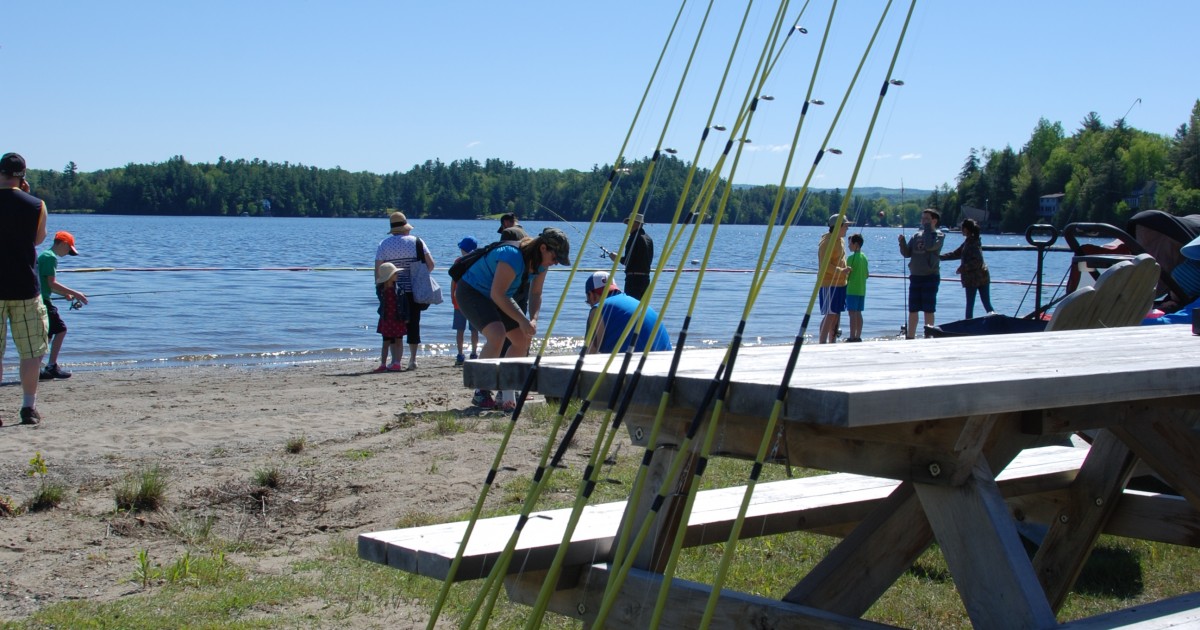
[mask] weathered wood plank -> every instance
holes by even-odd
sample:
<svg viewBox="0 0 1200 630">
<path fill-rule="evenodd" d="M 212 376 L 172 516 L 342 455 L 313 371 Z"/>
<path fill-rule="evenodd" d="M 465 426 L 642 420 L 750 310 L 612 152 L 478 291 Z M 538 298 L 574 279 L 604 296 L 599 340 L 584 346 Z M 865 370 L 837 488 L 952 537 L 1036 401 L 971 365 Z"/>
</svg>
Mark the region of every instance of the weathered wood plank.
<svg viewBox="0 0 1200 630">
<path fill-rule="evenodd" d="M 1151 603 L 1143 604 L 1122 610 L 1097 616 L 1074 621 L 1058 626 L 1062 630 L 1153 630 L 1184 629 L 1200 627 L 1200 593 L 1191 593 Z"/>
<path fill-rule="evenodd" d="M 1200 511 L 1190 505 L 1184 498 L 1179 496 L 1126 489 L 1121 495 L 1114 510 L 1105 523 L 1103 533 L 1111 535 L 1192 547 L 1200 547 Z M 1010 508 L 1018 521 L 1049 524 L 1070 500 L 1069 494 L 1065 491 L 1038 493 L 1019 493 L 1012 497 L 1013 491 L 1002 485 Z"/>
<path fill-rule="evenodd" d="M 1022 547 L 1007 508 L 986 463 L 981 460 L 970 479 L 961 486 L 938 486 L 914 484 L 919 498 L 945 558 L 973 625 L 977 628 L 994 628 L 1001 630 L 1016 628 L 1043 628 L 1055 625 L 1056 620 Z"/>
<path fill-rule="evenodd" d="M 1200 386 L 1200 369 L 1193 356 L 1200 343 L 1184 326 L 1160 326 L 941 339 L 912 342 L 887 342 L 806 347 L 792 379 L 784 418 L 840 426 L 865 426 L 951 417 L 1124 401 L 1195 394 Z M 768 415 L 789 348 L 779 346 L 742 349 L 726 405 L 730 412 L 755 416 Z M 679 409 L 695 408 L 724 353 L 714 350 L 687 350 L 672 393 L 672 404 Z M 472 387 L 513 388 L 522 385 L 530 359 L 469 362 L 463 380 Z M 669 353 L 658 353 L 646 364 L 634 400 L 642 404 L 657 405 L 671 357 Z M 542 394 L 560 398 L 577 357 L 543 357 L 537 387 Z M 579 389 L 573 395 L 588 391 L 607 357 L 588 356 Z M 1120 370 L 1105 362 L 1077 360 L 1082 348 L 1104 347 L 1109 356 L 1121 356 Z M 1028 360 L 994 361 L 997 356 L 1013 357 L 1028 356 Z M 607 400 L 607 391 L 602 388 L 598 402 Z"/>
<path fill-rule="evenodd" d="M 897 486 L 895 481 L 842 473 L 758 484 L 742 531 L 745 538 L 795 531 L 845 527 L 860 520 Z M 444 580 L 466 528 L 466 521 L 420 527 L 359 534 L 359 557 L 406 571 Z M 1067 487 L 1088 449 L 1052 447 L 1027 451 L 1000 476 L 1002 491 L 1009 493 L 1047 492 Z M 744 492 L 744 486 L 699 492 L 683 543 L 690 547 L 726 541 Z M 607 560 L 627 502 L 622 501 L 586 507 L 568 552 L 569 563 L 578 564 Z M 569 509 L 536 512 L 525 526 L 517 545 L 512 571 L 546 569 L 563 535 Z M 516 524 L 515 515 L 480 520 L 455 579 L 468 580 L 486 576 Z"/>
<path fill-rule="evenodd" d="M 817 609 L 730 591 L 722 591 L 710 628 L 741 628 L 750 627 L 773 630 L 881 629 L 895 627 L 837 615 Z M 611 613 L 606 627 L 626 629 L 647 628 L 663 576 L 656 573 L 633 569 L 628 574 L 619 592 L 620 603 Z M 610 573 L 609 568 L 603 565 L 591 565 L 583 571 L 575 588 L 557 591 L 551 598 L 549 610 L 583 622 L 587 626 L 595 621 Z M 692 630 L 698 627 L 711 590 L 711 586 L 678 579 L 672 581 L 666 612 L 657 630 Z M 519 603 L 531 604 L 536 600 L 541 584 L 541 574 L 523 574 L 508 577 L 505 582 L 509 599 Z"/>
</svg>

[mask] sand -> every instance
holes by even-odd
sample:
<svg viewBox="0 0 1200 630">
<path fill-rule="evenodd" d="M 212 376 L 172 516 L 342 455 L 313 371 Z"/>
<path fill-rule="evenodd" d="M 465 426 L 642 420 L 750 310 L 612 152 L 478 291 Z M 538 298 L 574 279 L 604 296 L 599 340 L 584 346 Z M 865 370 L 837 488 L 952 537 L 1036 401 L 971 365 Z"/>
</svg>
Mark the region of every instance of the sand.
<svg viewBox="0 0 1200 630">
<path fill-rule="evenodd" d="M 212 537 L 250 543 L 254 551 L 229 553 L 228 559 L 253 574 L 288 574 L 297 562 L 322 555 L 337 538 L 354 540 L 359 533 L 394 529 L 402 519 L 446 520 L 470 511 L 494 456 L 507 415 L 473 408 L 460 371 L 448 358 L 424 358 L 415 372 L 371 374 L 374 363 L 359 361 L 262 368 L 228 367 L 172 368 L 79 372 L 69 379 L 41 383 L 38 406 L 45 420 L 37 427 L 17 426 L 20 389 L 14 384 L 0 387 L 0 494 L 20 506 L 36 493 L 38 481 L 26 475 L 30 459 L 39 451 L 47 464 L 49 479 L 67 486 L 67 499 L 57 508 L 0 519 L 0 620 L 17 620 L 51 603 L 73 600 L 110 601 L 142 592 L 141 585 L 132 583 L 138 551 L 144 549 L 160 564 L 174 562 L 188 550 L 187 533 L 213 516 Z M 160 466 L 169 482 L 164 509 L 133 515 L 115 510 L 114 490 L 128 474 L 151 466 Z M 518 432 L 504 461 L 528 477 L 546 435 L 541 429 Z M 282 470 L 284 482 L 263 504 L 255 495 L 254 472 L 265 469 Z M 373 623 L 399 627 L 418 622 L 427 613 L 420 604 L 412 610 L 394 609 Z M 433 417 L 411 414 L 452 410 L 463 431 L 441 434 Z M 301 454 L 286 453 L 286 442 L 302 435 L 306 444 Z"/>
</svg>

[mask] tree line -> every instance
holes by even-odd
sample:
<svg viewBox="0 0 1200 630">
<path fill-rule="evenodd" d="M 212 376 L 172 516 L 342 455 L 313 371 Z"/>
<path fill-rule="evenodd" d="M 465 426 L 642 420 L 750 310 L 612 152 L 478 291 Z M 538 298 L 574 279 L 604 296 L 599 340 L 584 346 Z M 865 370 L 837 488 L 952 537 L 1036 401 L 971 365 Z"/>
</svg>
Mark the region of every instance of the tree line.
<svg viewBox="0 0 1200 630">
<path fill-rule="evenodd" d="M 972 149 L 957 177 L 955 186 L 942 185 L 927 198 L 927 206 L 939 208 L 945 223 L 958 221 L 963 206 L 985 209 L 998 218 L 999 227 L 1006 231 L 1020 231 L 1037 220 L 1041 196 L 1063 194 L 1052 223 L 1060 226 L 1073 221 L 1110 223 L 1121 227 L 1130 216 L 1142 210 L 1157 209 L 1177 215 L 1200 213 L 1200 99 L 1195 102 L 1189 117 L 1170 138 L 1129 127 L 1123 117 L 1107 126 L 1095 112 L 1088 113 L 1072 136 L 1066 137 L 1062 123 L 1040 119 L 1026 144 L 1017 152 L 1010 145 L 1000 150 Z"/>
<path fill-rule="evenodd" d="M 523 218 L 551 221 L 561 218 L 574 222 L 590 220 L 607 179 L 612 179 L 609 197 L 601 211 L 601 221 L 617 221 L 631 214 L 652 159 L 631 160 L 615 170 L 609 165 L 596 165 L 590 171 L 523 168 L 499 159 L 453 161 L 429 160 L 406 171 L 383 175 L 254 160 L 220 158 L 216 164 L 192 163 L 177 155 L 162 163 L 136 164 L 88 173 L 80 172 L 72 161 L 62 171 L 30 170 L 29 179 L 34 191 L 54 211 L 96 212 L 104 214 L 323 217 L 377 217 L 397 208 L 416 218 L 466 219 L 512 212 Z M 667 153 L 658 158 L 642 199 L 640 210 L 652 224 L 672 221 L 690 166 Z M 735 186 L 729 196 L 722 222 L 760 225 L 768 220 L 778 186 Z M 842 205 L 843 196 L 839 190 L 813 191 L 803 203 L 796 224 L 821 224 Z M 708 170 L 698 169 L 680 215 L 699 208 L 694 205 Z M 857 210 L 890 194 L 884 188 L 855 199 Z M 722 181 L 714 191 L 707 215 L 711 218 L 727 186 Z M 799 192 L 788 189 L 781 203 L 780 216 L 786 216 Z M 915 218 L 920 199 L 913 193 L 911 203 Z"/>
<path fill-rule="evenodd" d="M 501 159 L 430 160 L 402 172 L 378 174 L 264 161 L 220 158 L 215 164 L 189 162 L 180 155 L 161 163 L 138 164 L 86 173 L 70 162 L 61 170 L 30 170 L 29 183 L 53 211 L 82 211 L 108 214 L 323 217 L 377 217 L 397 208 L 416 218 L 469 219 L 509 212 L 533 220 L 585 222 L 591 219 L 607 179 L 612 181 L 610 198 L 602 209 L 601 220 L 614 221 L 630 215 L 652 159 L 635 159 L 614 170 L 611 165 L 597 165 L 588 171 L 522 168 Z M 1123 119 L 1107 127 L 1094 112 L 1085 117 L 1079 130 L 1067 138 L 1061 124 L 1041 119 L 1020 151 L 972 149 L 952 188 L 948 183 L 932 191 L 858 190 L 848 206 L 850 217 L 865 225 L 914 225 L 923 207 L 939 208 L 946 226 L 959 223 L 962 205 L 992 210 L 1004 230 L 1018 231 L 1038 219 L 1039 199 L 1045 194 L 1064 193 L 1056 222 L 1083 221 L 1118 223 L 1141 208 L 1156 207 L 1179 215 L 1200 211 L 1200 99 L 1187 122 L 1170 138 L 1128 127 Z M 674 216 L 690 165 L 665 153 L 656 162 L 639 209 L 651 223 L 666 223 Z M 729 192 L 723 222 L 742 224 L 766 224 L 778 192 L 778 186 L 734 186 Z M 795 222 L 802 225 L 822 225 L 845 201 L 842 191 L 837 189 L 810 191 Z M 682 212 L 690 212 L 708 171 L 697 169 Z M 791 188 L 784 192 L 779 217 L 786 216 L 799 192 Z M 712 217 L 728 183 L 717 185 L 707 216 Z"/>
</svg>

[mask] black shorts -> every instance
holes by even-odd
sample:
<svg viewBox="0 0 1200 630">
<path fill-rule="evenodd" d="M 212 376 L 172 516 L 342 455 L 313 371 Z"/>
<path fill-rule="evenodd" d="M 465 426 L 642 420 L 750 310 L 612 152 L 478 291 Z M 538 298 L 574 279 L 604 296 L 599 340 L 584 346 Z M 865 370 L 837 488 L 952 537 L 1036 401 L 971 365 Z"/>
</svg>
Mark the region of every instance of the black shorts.
<svg viewBox="0 0 1200 630">
<path fill-rule="evenodd" d="M 60 316 L 56 307 L 47 301 L 43 301 L 47 311 L 49 325 L 47 334 L 49 338 L 67 331 L 67 327 Z"/>
<path fill-rule="evenodd" d="M 520 328 L 519 323 L 503 312 L 489 296 L 484 294 L 465 282 L 459 282 L 455 294 L 459 305 L 459 309 L 474 329 L 480 331 L 493 322 L 499 321 L 503 323 L 506 332 Z"/>
</svg>

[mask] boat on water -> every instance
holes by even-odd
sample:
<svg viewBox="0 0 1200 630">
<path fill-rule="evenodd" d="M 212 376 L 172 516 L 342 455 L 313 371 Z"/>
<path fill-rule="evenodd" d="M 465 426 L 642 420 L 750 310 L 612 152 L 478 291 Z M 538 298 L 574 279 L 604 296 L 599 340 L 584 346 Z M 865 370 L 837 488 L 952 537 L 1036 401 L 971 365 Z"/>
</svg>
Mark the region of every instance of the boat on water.
<svg viewBox="0 0 1200 630">
<path fill-rule="evenodd" d="M 1190 310 L 1200 299 L 1200 261 L 1190 259 L 1182 253 L 1183 248 L 1200 237 L 1200 215 L 1175 216 L 1159 210 L 1148 210 L 1135 214 L 1127 223 L 1125 229 L 1102 223 L 1070 223 L 1060 233 L 1073 255 L 1064 296 L 1045 305 L 1038 304 L 1032 312 L 1023 316 L 994 314 L 924 327 L 927 337 L 948 337 L 1039 332 L 1046 330 L 1051 309 L 1062 299 L 1079 289 L 1093 284 L 1105 270 L 1143 254 L 1151 255 L 1159 265 L 1160 273 L 1155 292 L 1154 309 L 1147 313 L 1147 318 L 1163 317 L 1162 323 L 1190 323 Z M 1052 225 L 1033 225 L 1026 233 L 1026 240 L 1038 250 L 1037 282 L 1040 296 L 1042 251 L 1052 246 L 1060 234 Z M 1082 241 L 1083 237 L 1112 239 L 1102 244 Z"/>
</svg>

